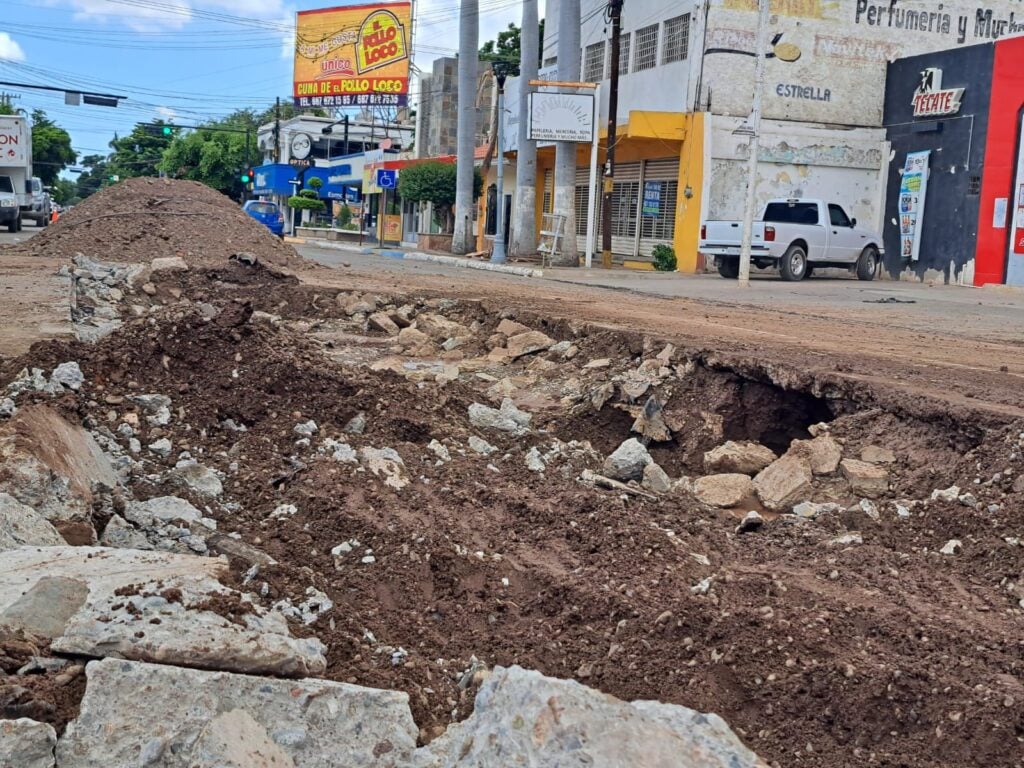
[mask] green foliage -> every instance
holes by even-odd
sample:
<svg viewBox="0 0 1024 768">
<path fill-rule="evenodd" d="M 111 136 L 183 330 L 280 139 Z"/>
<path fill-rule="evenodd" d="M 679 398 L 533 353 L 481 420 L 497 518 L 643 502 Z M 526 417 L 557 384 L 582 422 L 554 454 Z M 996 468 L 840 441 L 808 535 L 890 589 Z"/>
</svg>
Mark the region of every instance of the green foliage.
<svg viewBox="0 0 1024 768">
<path fill-rule="evenodd" d="M 52 199 L 57 203 L 61 205 L 67 205 L 77 194 L 77 186 L 76 182 L 68 179 L 58 178 L 52 186 L 51 193 Z"/>
<path fill-rule="evenodd" d="M 109 184 L 108 178 L 110 174 L 108 170 L 106 158 L 101 155 L 89 155 L 82 158 L 81 165 L 87 169 L 77 178 L 75 193 L 77 197 L 83 199 Z"/>
<path fill-rule="evenodd" d="M 15 115 L 20 113 L 14 106 L 10 96 L 5 94 L 0 94 L 0 115 Z"/>
<path fill-rule="evenodd" d="M 286 204 L 291 208 L 297 210 L 307 210 L 315 212 L 322 212 L 326 211 L 326 204 L 320 199 L 316 190 L 307 188 L 299 191 L 296 195 L 289 198 Z M 310 180 L 310 186 L 313 186 L 312 181 L 320 181 L 320 179 L 314 178 Z"/>
<path fill-rule="evenodd" d="M 238 169 L 246 167 L 246 134 L 199 129 L 176 136 L 163 153 L 159 168 L 170 177 L 198 181 L 227 195 L 237 198 L 241 196 L 244 186 Z M 212 127 L 234 127 L 240 123 L 235 114 L 235 125 L 231 125 L 228 120 L 211 123 Z M 253 145 L 250 137 L 250 155 Z"/>
<path fill-rule="evenodd" d="M 62 170 L 76 161 L 78 155 L 72 148 L 70 135 L 48 118 L 43 110 L 34 110 L 32 114 L 32 151 L 34 172 L 42 181 L 44 185 L 53 185 Z"/>
<path fill-rule="evenodd" d="M 437 161 L 429 161 L 412 165 L 402 169 L 399 176 L 398 191 L 402 199 L 417 202 L 431 202 L 434 206 L 436 215 L 440 225 L 445 233 L 452 233 L 454 225 L 452 210 L 454 205 L 456 192 L 456 165 Z M 474 174 L 474 199 L 478 199 L 483 189 L 483 180 L 478 170 Z"/>
<path fill-rule="evenodd" d="M 658 244 L 653 249 L 652 254 L 655 271 L 668 272 L 676 271 L 677 265 L 677 258 L 674 249 L 668 245 Z"/>
<path fill-rule="evenodd" d="M 481 61 L 504 61 L 510 64 L 509 76 L 516 76 L 520 75 L 521 47 L 521 30 L 516 24 L 510 23 L 507 29 L 498 33 L 496 40 L 488 41 L 479 49 L 479 57 Z M 539 23 L 539 40 L 544 41 L 544 22 L 542 18 Z M 538 66 L 540 65 L 543 46 L 538 46 Z"/>
<path fill-rule="evenodd" d="M 323 182 L 321 178 L 317 177 L 312 177 L 308 182 L 308 187 L 314 190 L 318 190 L 322 188 Z"/>
<path fill-rule="evenodd" d="M 340 229 L 348 229 L 352 222 L 352 211 L 347 205 L 343 204 L 340 209 L 337 218 L 337 224 Z"/>
<path fill-rule="evenodd" d="M 122 138 L 115 137 L 109 144 L 113 151 L 107 162 L 108 175 L 113 173 L 122 179 L 141 176 L 157 176 L 164 152 L 177 138 L 154 131 L 145 124 L 137 123 L 129 135 Z M 158 120 L 155 124 L 161 126 L 166 124 Z"/>
</svg>

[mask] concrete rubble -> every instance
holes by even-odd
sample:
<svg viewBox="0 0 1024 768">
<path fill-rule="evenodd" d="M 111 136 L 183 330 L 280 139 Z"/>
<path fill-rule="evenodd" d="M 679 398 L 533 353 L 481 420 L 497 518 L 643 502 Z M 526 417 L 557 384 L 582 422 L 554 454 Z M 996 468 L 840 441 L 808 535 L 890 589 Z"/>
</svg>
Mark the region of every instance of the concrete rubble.
<svg viewBox="0 0 1024 768">
<path fill-rule="evenodd" d="M 604 462 L 604 473 L 610 478 L 621 481 L 634 480 L 640 480 L 643 476 L 645 467 L 654 461 L 644 445 L 635 438 L 629 438 L 620 445 Z"/>
<path fill-rule="evenodd" d="M 748 441 L 742 442 L 729 441 L 724 444 L 704 454 L 704 469 L 709 474 L 736 474 L 755 475 L 772 463 L 778 458 L 772 450 L 760 444 Z"/>
<path fill-rule="evenodd" d="M 54 768 L 55 764 L 54 751 L 57 741 L 56 733 L 51 725 L 26 718 L 0 720 L 0 766 L 7 768 Z"/>
<path fill-rule="evenodd" d="M 754 493 L 754 484 L 749 475 L 734 473 L 704 476 L 693 481 L 693 494 L 701 502 L 710 506 L 724 508 L 731 508 L 739 505 Z"/>
<path fill-rule="evenodd" d="M 58 546 L 66 543 L 57 530 L 51 523 L 29 506 L 22 504 L 7 493 L 0 493 L 0 551 L 12 549 L 25 545 L 44 546 Z"/>
<path fill-rule="evenodd" d="M 807 497 L 811 490 L 813 477 L 811 466 L 808 460 L 791 453 L 780 458 L 764 469 L 754 478 L 753 485 L 758 497 L 767 509 L 776 512 L 785 512 Z"/>
</svg>

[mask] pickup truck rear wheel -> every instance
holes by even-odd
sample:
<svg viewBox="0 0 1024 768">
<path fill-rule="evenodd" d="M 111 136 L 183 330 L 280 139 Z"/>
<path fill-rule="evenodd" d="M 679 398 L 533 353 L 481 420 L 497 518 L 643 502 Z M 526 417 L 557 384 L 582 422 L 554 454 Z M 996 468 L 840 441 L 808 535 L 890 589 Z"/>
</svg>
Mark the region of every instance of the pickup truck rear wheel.
<svg viewBox="0 0 1024 768">
<path fill-rule="evenodd" d="M 729 259 L 723 258 L 718 260 L 718 272 L 723 278 L 730 279 L 737 279 L 739 272 L 739 263 L 738 259 Z"/>
<path fill-rule="evenodd" d="M 780 262 L 780 273 L 783 280 L 790 282 L 796 282 L 801 280 L 807 275 L 808 267 L 807 255 L 805 250 L 799 245 L 792 245 L 786 252 Z"/>
<path fill-rule="evenodd" d="M 856 273 L 859 280 L 866 281 L 873 281 L 876 275 L 879 258 L 879 253 L 875 247 L 870 246 L 861 253 L 856 265 Z"/>
</svg>

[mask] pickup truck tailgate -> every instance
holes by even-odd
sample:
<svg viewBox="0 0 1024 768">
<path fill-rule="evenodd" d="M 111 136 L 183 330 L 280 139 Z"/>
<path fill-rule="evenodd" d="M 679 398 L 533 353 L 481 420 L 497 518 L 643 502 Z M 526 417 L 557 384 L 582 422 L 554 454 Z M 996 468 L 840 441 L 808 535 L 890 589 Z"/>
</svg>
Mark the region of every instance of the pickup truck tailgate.
<svg viewBox="0 0 1024 768">
<path fill-rule="evenodd" d="M 707 221 L 703 226 L 701 247 L 713 252 L 730 251 L 736 248 L 737 254 L 742 242 L 742 221 Z M 764 249 L 764 239 L 765 223 L 754 221 L 752 232 L 752 249 Z"/>
</svg>

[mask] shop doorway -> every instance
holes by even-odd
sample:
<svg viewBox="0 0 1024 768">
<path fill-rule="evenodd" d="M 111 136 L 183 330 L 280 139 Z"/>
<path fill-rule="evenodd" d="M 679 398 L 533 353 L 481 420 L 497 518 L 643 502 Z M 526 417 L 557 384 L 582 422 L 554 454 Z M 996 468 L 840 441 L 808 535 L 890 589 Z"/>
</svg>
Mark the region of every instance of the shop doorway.
<svg viewBox="0 0 1024 768">
<path fill-rule="evenodd" d="M 1024 140 L 1024 107 L 1018 114 L 1018 131 L 1014 183 L 1009 200 L 1009 220 L 1010 234 L 1007 261 L 1006 285 L 1024 286 Z"/>
</svg>

